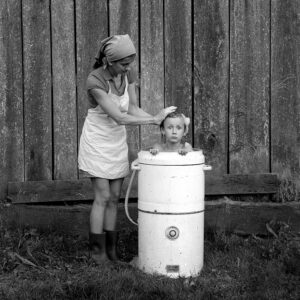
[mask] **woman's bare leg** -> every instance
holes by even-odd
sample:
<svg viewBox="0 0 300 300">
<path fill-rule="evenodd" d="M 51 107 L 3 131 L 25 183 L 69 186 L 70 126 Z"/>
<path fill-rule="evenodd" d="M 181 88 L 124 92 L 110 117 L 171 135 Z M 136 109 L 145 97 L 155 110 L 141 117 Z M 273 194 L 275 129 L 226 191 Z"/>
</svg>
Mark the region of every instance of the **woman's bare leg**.
<svg viewBox="0 0 300 300">
<path fill-rule="evenodd" d="M 107 204 L 109 203 L 110 199 L 110 185 L 109 180 L 101 178 L 92 178 L 92 183 L 94 191 L 94 199 L 90 215 L 90 232 L 97 234 L 99 234 L 103 232 L 103 228 L 105 212 L 107 208 Z"/>
<path fill-rule="evenodd" d="M 110 198 L 108 202 L 107 203 L 106 209 L 104 213 L 104 229 L 110 231 L 115 230 L 116 226 L 117 216 L 119 197 L 120 198 L 121 189 L 124 178 L 119 178 L 121 179 L 117 179 L 111 180 L 109 181 L 110 185 Z"/>
</svg>

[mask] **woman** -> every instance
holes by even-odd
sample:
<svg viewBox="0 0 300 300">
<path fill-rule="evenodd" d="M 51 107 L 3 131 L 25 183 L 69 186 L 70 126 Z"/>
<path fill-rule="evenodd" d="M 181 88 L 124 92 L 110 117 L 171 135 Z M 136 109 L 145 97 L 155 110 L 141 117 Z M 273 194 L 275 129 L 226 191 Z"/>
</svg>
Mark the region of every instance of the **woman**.
<svg viewBox="0 0 300 300">
<path fill-rule="evenodd" d="M 174 106 L 164 109 L 154 116 L 147 113 L 138 107 L 135 91 L 135 73 L 131 67 L 136 55 L 135 47 L 128 35 L 114 35 L 102 41 L 93 70 L 89 75 L 87 81 L 87 90 L 91 107 L 85 120 L 80 141 L 78 162 L 79 168 L 86 176 L 91 178 L 94 192 L 94 199 L 90 217 L 90 249 L 92 258 L 99 264 L 109 259 L 113 261 L 118 260 L 116 252 L 117 239 L 116 224 L 118 202 L 124 177 L 129 174 L 128 150 L 125 125 L 160 124 L 166 115 L 176 110 Z"/>
</svg>

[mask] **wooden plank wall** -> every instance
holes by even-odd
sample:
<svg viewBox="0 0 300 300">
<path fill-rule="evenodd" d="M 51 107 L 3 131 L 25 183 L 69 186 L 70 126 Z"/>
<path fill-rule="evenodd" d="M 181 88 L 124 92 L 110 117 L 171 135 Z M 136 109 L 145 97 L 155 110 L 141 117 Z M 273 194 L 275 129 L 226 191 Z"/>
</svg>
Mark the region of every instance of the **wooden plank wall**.
<svg viewBox="0 0 300 300">
<path fill-rule="evenodd" d="M 228 104 L 229 90 L 228 88 L 229 76 L 228 68 L 229 64 L 229 1 L 225 0 L 194 1 L 194 41 L 193 46 L 194 60 L 193 64 L 194 94 L 193 105 L 194 103 L 194 146 L 203 149 L 206 160 L 214 167 L 214 173 L 221 174 L 227 173 L 228 169 Z"/>
<path fill-rule="evenodd" d="M 77 98 L 77 129 L 78 131 L 77 140 L 79 144 L 79 141 L 85 117 L 87 113 L 88 106 L 87 93 L 86 95 L 85 85 L 87 77 L 94 63 L 94 58 L 97 53 L 96 49 L 98 48 L 101 40 L 108 36 L 109 33 L 108 28 L 108 9 L 106 1 L 91 0 L 87 1 L 75 0 L 75 20 L 74 20 L 76 35 L 76 48 L 75 46 L 76 55 L 74 59 L 76 62 L 76 82 L 77 90 L 76 88 Z M 73 163 L 77 166 L 76 159 Z"/>
<path fill-rule="evenodd" d="M 77 161 L 78 143 L 88 106 L 85 85 L 86 78 L 92 67 L 100 41 L 108 35 L 130 33 L 138 51 L 136 66 L 139 76 L 136 89 L 141 107 L 153 114 L 165 106 L 175 105 L 192 120 L 189 133 L 186 139 L 196 147 L 203 149 L 208 163 L 213 166 L 212 174 L 243 174 L 277 172 L 281 180 L 279 201 L 300 200 L 300 31 L 300 5 L 298 0 L 283 1 L 279 0 L 93 0 L 86 1 L 78 0 L 1 0 L 0 8 L 0 200 L 6 196 L 8 181 L 65 180 L 78 178 Z M 141 127 L 127 126 L 130 160 L 134 159 L 139 149 L 149 147 L 161 137 L 157 126 L 150 125 Z"/>
<path fill-rule="evenodd" d="M 53 161 L 53 175 L 55 179 L 77 179 L 77 167 L 74 161 L 77 157 L 77 123 L 76 100 L 76 88 L 75 50 L 75 44 L 74 11 L 75 13 L 73 0 L 64 0 L 66 1 L 54 0 L 51 6 L 52 52 L 53 106 Z"/>
<path fill-rule="evenodd" d="M 0 94 L 0 199 L 4 198 L 7 192 L 7 181 L 24 181 L 24 146 L 23 97 L 22 38 L 22 33 L 21 4 L 19 0 L 6 0 L 0 2 Z"/>
<path fill-rule="evenodd" d="M 151 114 L 155 114 L 159 110 L 164 108 L 164 25 L 164 1 L 160 0 L 154 1 L 142 0 L 140 8 L 140 38 L 140 68 L 142 71 L 140 75 L 140 103 L 142 108 Z M 151 125 L 141 126 L 141 148 L 150 148 L 154 141 L 160 141 L 161 136 L 158 126 Z"/>
<path fill-rule="evenodd" d="M 300 179 L 299 181 L 300 168 L 300 84 L 300 5 L 299 1 L 278 1 L 272 0 L 271 21 L 271 109 L 271 159 L 272 169 L 280 175 L 282 185 L 280 197 L 287 200 L 299 198 L 300 190 Z"/>
<path fill-rule="evenodd" d="M 175 105 L 179 111 L 183 113 L 187 116 L 192 116 L 192 19 L 191 0 L 179 1 L 166 0 L 165 3 L 164 18 L 165 26 L 164 30 L 165 54 L 164 60 L 165 70 L 165 102 L 166 106 Z M 191 131 L 188 136 L 188 142 L 192 141 Z"/>
<path fill-rule="evenodd" d="M 51 37 L 49 0 L 38 1 L 32 0 L 23 0 L 22 5 L 23 58 L 23 80 L 24 96 L 23 100 L 24 110 L 24 162 L 25 170 L 24 179 L 27 181 L 40 179 L 49 180 L 53 178 L 53 150 L 52 119 L 52 80 Z"/>
<path fill-rule="evenodd" d="M 235 0 L 230 2 L 230 86 L 229 109 L 229 173 L 260 173 L 270 171 L 269 158 L 269 95 L 268 91 L 270 79 L 269 68 L 270 40 L 270 2 L 262 0 L 251 0 L 243 1 Z"/>
</svg>

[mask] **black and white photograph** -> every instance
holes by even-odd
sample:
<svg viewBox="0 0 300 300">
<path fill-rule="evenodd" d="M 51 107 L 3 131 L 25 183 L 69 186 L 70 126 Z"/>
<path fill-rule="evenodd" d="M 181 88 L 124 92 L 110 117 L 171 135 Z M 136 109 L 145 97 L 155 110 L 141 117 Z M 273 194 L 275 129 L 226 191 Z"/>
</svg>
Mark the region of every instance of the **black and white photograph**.
<svg viewBox="0 0 300 300">
<path fill-rule="evenodd" d="M 0 0 L 0 300 L 7 300 L 219 300 L 300 300 L 300 0 Z"/>
</svg>

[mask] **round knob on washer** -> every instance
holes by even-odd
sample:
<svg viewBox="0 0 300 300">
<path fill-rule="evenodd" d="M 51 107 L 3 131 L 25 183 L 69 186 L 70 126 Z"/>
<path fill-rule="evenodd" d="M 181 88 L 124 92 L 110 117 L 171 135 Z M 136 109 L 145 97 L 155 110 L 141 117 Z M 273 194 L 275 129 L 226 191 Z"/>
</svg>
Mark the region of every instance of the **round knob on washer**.
<svg viewBox="0 0 300 300">
<path fill-rule="evenodd" d="M 179 229 L 177 227 L 173 226 L 169 227 L 168 227 L 165 232 L 167 238 L 172 239 L 170 240 L 174 240 L 178 238 L 179 234 Z"/>
</svg>

